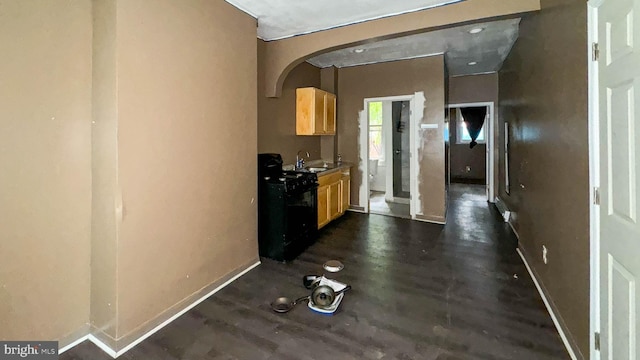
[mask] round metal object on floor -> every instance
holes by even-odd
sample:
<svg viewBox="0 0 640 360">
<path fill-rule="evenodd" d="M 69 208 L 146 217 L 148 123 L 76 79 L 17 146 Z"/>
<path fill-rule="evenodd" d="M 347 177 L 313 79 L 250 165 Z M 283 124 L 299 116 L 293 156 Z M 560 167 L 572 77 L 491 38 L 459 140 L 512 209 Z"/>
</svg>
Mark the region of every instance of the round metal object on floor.
<svg viewBox="0 0 640 360">
<path fill-rule="evenodd" d="M 329 260 L 323 264 L 323 268 L 327 271 L 333 273 L 341 271 L 344 267 L 343 263 L 337 260 Z"/>
</svg>

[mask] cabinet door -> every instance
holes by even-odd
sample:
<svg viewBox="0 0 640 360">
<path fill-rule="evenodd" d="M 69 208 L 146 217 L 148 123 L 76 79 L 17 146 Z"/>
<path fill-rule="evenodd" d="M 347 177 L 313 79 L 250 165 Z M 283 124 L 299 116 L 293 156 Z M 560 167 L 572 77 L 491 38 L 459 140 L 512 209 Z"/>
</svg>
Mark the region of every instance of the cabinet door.
<svg viewBox="0 0 640 360">
<path fill-rule="evenodd" d="M 317 205 L 318 209 L 318 228 L 320 228 L 327 224 L 330 221 L 328 199 L 329 200 L 328 194 L 329 186 L 323 186 L 318 188 L 318 197 L 317 201 L 318 201 Z"/>
<path fill-rule="evenodd" d="M 340 200 L 339 202 L 340 185 L 339 181 L 329 185 L 329 216 L 331 220 L 335 219 L 339 216 Z"/>
<path fill-rule="evenodd" d="M 314 112 L 315 116 L 314 117 L 314 134 L 324 134 L 325 132 L 325 92 L 319 89 L 315 89 L 315 101 L 314 108 L 315 106 Z"/>
<path fill-rule="evenodd" d="M 347 177 L 343 177 L 340 181 L 340 214 L 344 214 L 349 207 L 350 205 L 350 176 L 345 176 Z"/>
<path fill-rule="evenodd" d="M 315 110 L 316 94 L 314 88 L 298 88 L 296 91 L 296 135 L 313 135 L 315 131 L 316 114 Z"/>
<path fill-rule="evenodd" d="M 325 109 L 326 107 L 324 130 L 327 135 L 335 135 L 336 131 L 336 95 L 329 93 L 325 93 Z"/>
</svg>

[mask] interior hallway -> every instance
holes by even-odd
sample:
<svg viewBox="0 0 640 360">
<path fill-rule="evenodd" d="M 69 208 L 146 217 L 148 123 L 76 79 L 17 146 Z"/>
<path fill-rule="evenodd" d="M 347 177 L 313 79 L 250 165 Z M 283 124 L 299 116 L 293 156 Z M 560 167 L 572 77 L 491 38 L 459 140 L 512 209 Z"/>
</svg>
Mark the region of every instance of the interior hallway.
<svg viewBox="0 0 640 360">
<path fill-rule="evenodd" d="M 540 298 L 515 249 L 516 239 L 493 206 L 484 199 L 484 186 L 452 184 L 448 224 L 443 226 L 384 216 L 349 213 L 321 232 L 318 242 L 291 264 L 281 264 L 263 258 L 263 264 L 210 298 L 121 357 L 125 359 L 475 359 L 569 359 L 568 355 Z M 346 268 L 331 277 L 353 285 L 335 317 L 313 314 L 303 303 L 286 314 L 274 314 L 268 304 L 279 296 L 298 297 L 307 293 L 301 282 L 303 274 L 322 274 L 321 264 L 330 259 L 340 259 Z M 60 356 L 61 360 L 82 359 L 101 360 L 110 358 L 91 343 L 85 343 Z"/>
</svg>

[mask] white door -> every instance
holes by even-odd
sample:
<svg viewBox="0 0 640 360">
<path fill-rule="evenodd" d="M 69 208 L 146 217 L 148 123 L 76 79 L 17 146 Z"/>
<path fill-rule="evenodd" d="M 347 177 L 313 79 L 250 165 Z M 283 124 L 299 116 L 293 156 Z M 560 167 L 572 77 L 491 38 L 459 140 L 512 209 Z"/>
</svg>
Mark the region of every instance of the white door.
<svg viewBox="0 0 640 360">
<path fill-rule="evenodd" d="M 598 92 L 599 103 L 600 209 L 600 291 L 601 359 L 614 360 L 640 359 L 638 331 L 639 322 L 637 312 L 640 307 L 640 291 L 638 281 L 640 277 L 640 227 L 638 212 L 640 182 L 638 175 L 640 166 L 640 68 L 640 0 L 606 0 L 597 2 L 595 13 L 600 53 L 598 64 L 599 87 Z"/>
</svg>

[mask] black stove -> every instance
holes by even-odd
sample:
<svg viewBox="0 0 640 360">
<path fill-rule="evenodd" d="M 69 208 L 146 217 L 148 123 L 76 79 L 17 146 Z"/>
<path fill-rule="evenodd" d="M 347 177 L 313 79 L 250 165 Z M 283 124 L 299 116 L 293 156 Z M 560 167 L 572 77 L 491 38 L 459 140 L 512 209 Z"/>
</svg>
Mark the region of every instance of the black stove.
<svg viewBox="0 0 640 360">
<path fill-rule="evenodd" d="M 317 187 L 317 175 L 314 173 L 309 173 L 290 171 L 283 171 L 281 175 L 275 178 L 267 177 L 263 180 L 268 183 L 273 184 L 280 184 L 284 185 L 284 191 L 290 193 L 307 191 L 311 187 Z"/>
<path fill-rule="evenodd" d="M 282 170 L 282 157 L 278 154 L 258 154 L 258 207 L 259 243 L 260 255 L 280 261 L 291 261 L 316 240 L 317 234 L 317 174 Z"/>
</svg>

